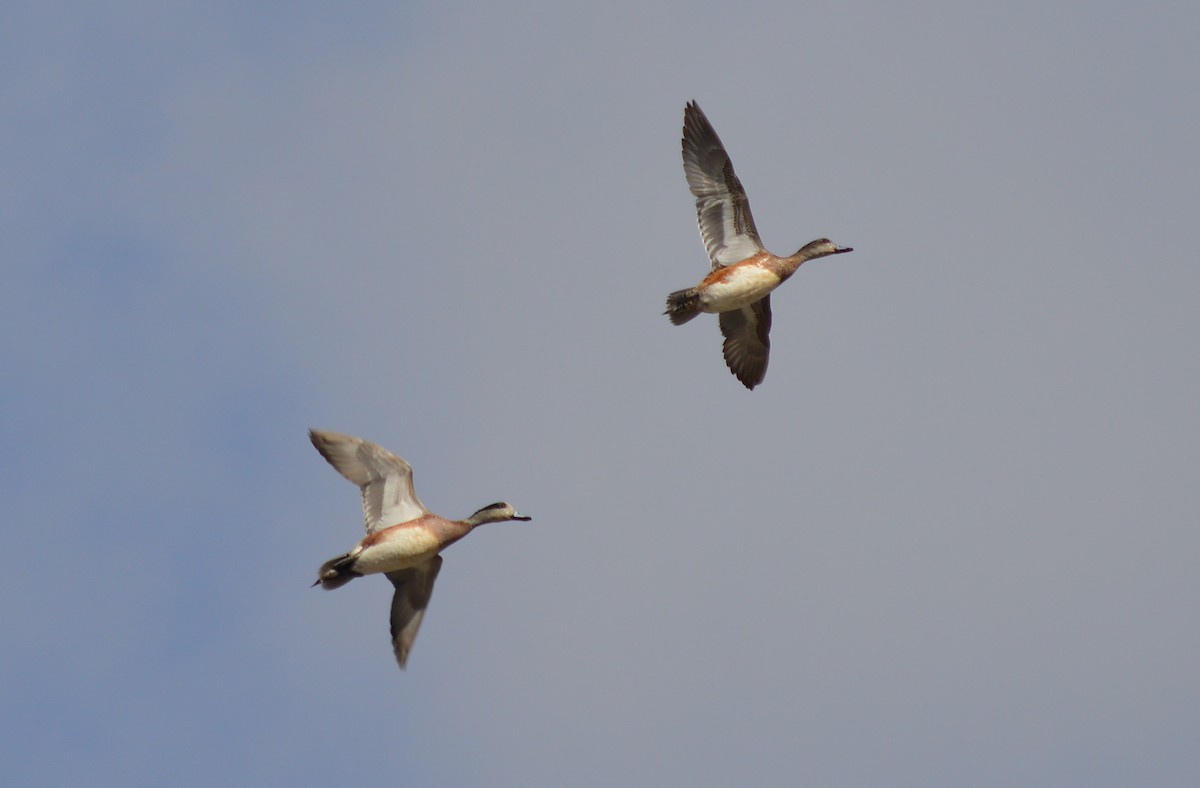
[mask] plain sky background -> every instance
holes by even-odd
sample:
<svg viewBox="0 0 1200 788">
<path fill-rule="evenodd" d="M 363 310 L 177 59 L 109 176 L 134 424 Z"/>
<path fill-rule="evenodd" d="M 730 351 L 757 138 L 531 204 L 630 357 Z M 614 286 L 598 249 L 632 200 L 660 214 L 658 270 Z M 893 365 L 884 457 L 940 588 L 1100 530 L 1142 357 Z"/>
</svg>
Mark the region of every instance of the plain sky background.
<svg viewBox="0 0 1200 788">
<path fill-rule="evenodd" d="M 1191 786 L 1200 781 L 1200 350 L 1200 89 L 1200 6 L 1194 3 L 682 3 L 6 3 L 0 13 L 0 300 L 4 646 L 0 651 L 0 768 L 14 785 L 458 785 Z M 822 235 L 857 251 L 807 265 L 776 294 L 771 365 L 763 386 L 749 393 L 724 368 L 715 318 L 673 328 L 662 314 L 666 292 L 695 283 L 708 270 L 679 156 L 682 108 L 696 98 L 729 148 L 768 249 L 785 254 Z M 502 498 L 533 515 L 533 522 L 490 525 L 450 549 L 407 672 L 397 670 L 387 642 L 388 583 L 368 577 L 332 594 L 309 588 L 318 565 L 362 536 L 357 494 L 308 445 L 308 426 L 361 434 L 409 459 L 424 503 L 453 518 Z"/>
</svg>

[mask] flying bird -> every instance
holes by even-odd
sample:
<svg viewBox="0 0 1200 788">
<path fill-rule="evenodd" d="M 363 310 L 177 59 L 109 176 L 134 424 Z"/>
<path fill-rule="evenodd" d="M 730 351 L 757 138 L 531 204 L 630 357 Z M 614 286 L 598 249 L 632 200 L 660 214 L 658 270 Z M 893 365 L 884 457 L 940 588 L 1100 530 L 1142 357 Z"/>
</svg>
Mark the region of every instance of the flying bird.
<svg viewBox="0 0 1200 788">
<path fill-rule="evenodd" d="M 395 587 L 390 616 L 393 650 L 399 666 L 404 669 L 443 561 L 439 553 L 480 525 L 500 521 L 527 521 L 532 518 L 519 514 L 511 504 L 500 502 L 485 506 L 464 520 L 452 521 L 429 512 L 416 496 L 410 464 L 374 443 L 355 437 L 327 431 L 309 430 L 310 439 L 317 450 L 338 472 L 361 489 L 366 535 L 353 549 L 322 564 L 316 584 L 330 591 L 366 574 L 383 573 Z"/>
<path fill-rule="evenodd" d="M 668 296 L 666 314 L 674 325 L 683 325 L 701 312 L 718 313 L 726 364 L 739 381 L 750 390 L 763 381 L 767 369 L 771 320 L 770 294 L 808 260 L 854 251 L 849 247 L 841 247 L 824 238 L 810 242 L 789 257 L 779 257 L 764 249 L 755 225 L 745 191 L 716 132 L 694 100 L 685 106 L 682 145 L 683 166 L 690 189 L 695 197 L 699 229 L 713 269 L 697 286 L 673 292 Z"/>
</svg>

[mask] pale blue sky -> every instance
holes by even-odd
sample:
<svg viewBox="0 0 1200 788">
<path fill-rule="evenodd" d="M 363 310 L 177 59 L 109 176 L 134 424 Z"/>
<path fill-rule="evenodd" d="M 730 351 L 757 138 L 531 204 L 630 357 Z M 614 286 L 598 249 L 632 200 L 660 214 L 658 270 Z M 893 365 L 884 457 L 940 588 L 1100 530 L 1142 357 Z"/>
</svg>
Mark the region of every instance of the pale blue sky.
<svg viewBox="0 0 1200 788">
<path fill-rule="evenodd" d="M 1193 237 L 1200 200 L 1200 9 L 1191 3 L 1020 3 L 973 11 L 955 3 L 604 3 L 263 5 L 10 3 L 0 13 L 0 228 L 6 277 L 0 292 L 0 417 L 6 646 L 0 659 L 0 763 L 13 785 L 1047 785 L 1194 785 L 1200 778 L 1200 583 L 1197 479 L 1200 475 L 1200 284 Z M 771 366 L 764 385 L 749 393 L 724 369 L 715 319 L 674 327 L 661 315 L 665 293 L 694 283 L 708 268 L 678 156 L 682 108 L 696 98 L 728 146 L 768 248 L 784 253 L 823 235 L 857 251 L 806 266 L 776 295 Z M 308 445 L 308 426 L 360 433 L 409 459 L 424 503 L 454 517 L 505 498 L 535 520 L 487 527 L 450 550 L 407 673 L 396 670 L 387 639 L 388 583 L 368 577 L 332 594 L 309 588 L 317 566 L 361 536 L 356 494 Z"/>
</svg>

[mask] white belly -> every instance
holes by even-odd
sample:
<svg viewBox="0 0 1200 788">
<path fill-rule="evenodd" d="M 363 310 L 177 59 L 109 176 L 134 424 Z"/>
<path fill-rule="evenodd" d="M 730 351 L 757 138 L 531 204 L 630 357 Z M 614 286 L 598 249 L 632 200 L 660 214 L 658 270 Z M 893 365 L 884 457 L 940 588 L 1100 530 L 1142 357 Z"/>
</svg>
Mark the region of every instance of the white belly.
<svg viewBox="0 0 1200 788">
<path fill-rule="evenodd" d="M 389 534 L 388 538 L 364 549 L 356 556 L 353 566 L 354 571 L 363 574 L 390 572 L 410 567 L 424 562 L 437 553 L 439 546 L 438 539 L 422 529 L 406 529 Z"/>
<path fill-rule="evenodd" d="M 713 281 L 705 287 L 700 296 L 701 311 L 712 313 L 729 311 L 742 308 L 759 300 L 770 293 L 780 282 L 779 276 L 757 267 L 745 267 L 734 275 L 718 281 Z"/>
</svg>

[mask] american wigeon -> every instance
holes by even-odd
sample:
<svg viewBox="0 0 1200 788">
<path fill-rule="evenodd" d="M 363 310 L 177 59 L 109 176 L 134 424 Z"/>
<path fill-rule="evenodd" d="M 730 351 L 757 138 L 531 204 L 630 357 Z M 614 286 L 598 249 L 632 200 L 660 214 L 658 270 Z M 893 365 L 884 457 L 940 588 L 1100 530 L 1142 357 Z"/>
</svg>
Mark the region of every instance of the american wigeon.
<svg viewBox="0 0 1200 788">
<path fill-rule="evenodd" d="M 730 371 L 750 390 L 764 380 L 768 359 L 771 318 L 769 293 L 785 281 L 807 260 L 854 251 L 823 238 L 813 241 L 789 257 L 779 257 L 763 248 L 744 190 L 717 133 L 694 100 L 685 107 L 682 146 L 683 165 L 690 190 L 695 196 L 700 231 L 712 264 L 712 271 L 696 286 L 669 294 L 665 313 L 676 326 L 687 322 L 701 312 L 717 313 L 724 340 L 723 354 Z"/>
<path fill-rule="evenodd" d="M 502 502 L 487 505 L 464 520 L 452 521 L 429 512 L 416 496 L 410 464 L 374 443 L 355 437 L 327 431 L 310 430 L 310 439 L 317 450 L 343 476 L 360 487 L 367 535 L 353 549 L 322 564 L 315 584 L 331 591 L 365 574 L 384 573 L 395 587 L 390 616 L 392 644 L 397 662 L 404 668 L 427 606 L 442 562 L 439 552 L 480 525 L 493 522 L 532 519 L 517 512 L 512 505 Z"/>
</svg>

